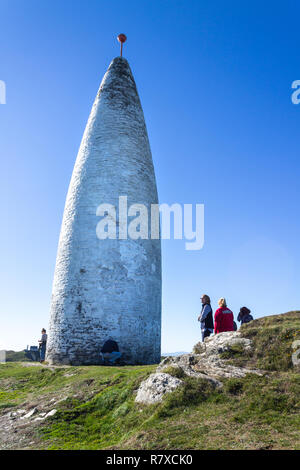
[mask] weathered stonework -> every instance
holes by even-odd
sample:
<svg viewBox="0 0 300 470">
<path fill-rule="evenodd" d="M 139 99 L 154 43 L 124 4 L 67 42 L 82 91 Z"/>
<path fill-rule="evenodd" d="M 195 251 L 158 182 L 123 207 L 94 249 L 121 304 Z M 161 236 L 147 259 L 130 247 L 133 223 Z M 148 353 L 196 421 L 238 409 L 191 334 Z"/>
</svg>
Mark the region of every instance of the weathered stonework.
<svg viewBox="0 0 300 470">
<path fill-rule="evenodd" d="M 143 203 L 150 210 L 150 205 L 158 203 L 156 184 L 150 148 L 143 114 L 134 79 L 126 59 L 117 56 L 111 63 L 103 79 L 91 111 L 76 161 L 66 201 L 58 249 L 53 287 L 47 358 L 50 363 L 77 364 L 98 364 L 101 346 L 109 335 L 119 343 L 124 362 L 132 364 L 158 363 L 160 359 L 161 329 L 161 251 L 160 240 L 105 239 L 100 241 L 96 235 L 96 226 L 100 219 L 95 213 L 99 204 L 108 203 L 118 207 L 119 196 L 128 196 L 128 206 L 134 203 Z"/>
</svg>

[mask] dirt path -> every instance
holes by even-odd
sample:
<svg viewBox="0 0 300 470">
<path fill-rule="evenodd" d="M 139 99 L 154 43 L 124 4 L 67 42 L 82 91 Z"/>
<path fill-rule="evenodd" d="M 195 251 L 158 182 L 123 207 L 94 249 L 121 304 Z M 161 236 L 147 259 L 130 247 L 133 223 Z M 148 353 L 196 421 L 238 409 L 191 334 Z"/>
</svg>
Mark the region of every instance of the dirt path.
<svg viewBox="0 0 300 470">
<path fill-rule="evenodd" d="M 46 368 L 51 370 L 60 369 L 70 368 L 73 366 L 67 365 L 50 365 L 46 363 L 40 364 L 42 363 L 36 362 L 20 362 L 19 365 L 25 367 L 37 367 Z"/>
</svg>

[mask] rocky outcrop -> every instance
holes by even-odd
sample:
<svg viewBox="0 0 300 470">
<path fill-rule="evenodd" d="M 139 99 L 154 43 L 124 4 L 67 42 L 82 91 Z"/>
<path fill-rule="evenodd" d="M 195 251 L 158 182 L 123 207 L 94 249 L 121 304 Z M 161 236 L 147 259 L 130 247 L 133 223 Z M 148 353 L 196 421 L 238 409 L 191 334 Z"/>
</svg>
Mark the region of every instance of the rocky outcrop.
<svg viewBox="0 0 300 470">
<path fill-rule="evenodd" d="M 256 369 L 250 369 L 242 367 L 238 367 L 230 364 L 226 360 L 222 359 L 221 354 L 227 352 L 238 349 L 242 352 L 246 353 L 252 351 L 252 343 L 250 339 L 242 337 L 240 332 L 224 332 L 207 339 L 202 345 L 202 351 L 200 348 L 200 353 L 198 362 L 196 366 L 196 370 L 211 374 L 215 377 L 222 378 L 239 378 L 244 376 L 249 373 L 253 373 L 258 375 L 262 375 L 262 372 Z"/>
<path fill-rule="evenodd" d="M 36 432 L 38 426 L 56 414 L 58 410 L 50 408 L 50 403 L 41 403 L 36 406 L 25 409 L 18 409 L 14 411 L 10 411 L 1 415 L 0 416 L 0 449 L 2 450 L 14 448 L 15 449 L 26 449 L 30 447 L 33 447 L 38 439 Z"/>
<path fill-rule="evenodd" d="M 162 401 L 164 395 L 173 391 L 179 386 L 183 383 L 181 379 L 176 378 L 169 374 L 160 372 L 157 372 L 150 375 L 146 380 L 142 382 L 138 390 L 137 395 L 135 400 L 137 403 L 152 404 Z"/>
<path fill-rule="evenodd" d="M 225 332 L 205 339 L 205 343 L 198 343 L 194 349 L 197 352 L 193 354 L 185 354 L 178 356 L 168 356 L 157 366 L 157 371 L 141 384 L 137 394 L 136 401 L 146 403 L 153 403 L 161 401 L 165 393 L 175 390 L 183 381 L 165 373 L 170 367 L 175 368 L 180 368 L 186 376 L 207 380 L 215 387 L 222 387 L 222 379 L 227 378 L 240 378 L 252 373 L 259 375 L 264 374 L 260 370 L 234 366 L 226 360 L 222 358 L 222 353 L 234 350 L 239 350 L 246 353 L 252 350 L 252 343 L 250 339 L 241 337 L 240 332 Z"/>
<path fill-rule="evenodd" d="M 251 351 L 252 347 L 252 343 L 250 339 L 242 337 L 240 331 L 234 331 L 232 332 L 225 332 L 214 335 L 205 339 L 204 343 L 197 343 L 194 348 L 198 349 L 199 353 L 206 352 L 207 355 L 213 355 L 222 353 L 231 349 L 234 347 L 238 346 L 246 352 Z"/>
<path fill-rule="evenodd" d="M 238 367 L 230 364 L 225 360 L 221 358 L 221 354 L 225 352 L 229 352 L 238 348 L 241 351 L 246 353 L 252 350 L 252 343 L 250 339 L 241 337 L 240 332 L 224 332 L 207 339 L 202 345 L 202 351 L 200 350 L 199 359 L 196 366 L 196 370 L 213 375 L 214 377 L 223 378 L 239 378 L 243 377 L 249 373 L 253 373 L 258 375 L 262 375 L 262 372 L 256 369 L 250 369 L 242 367 Z"/>
<path fill-rule="evenodd" d="M 221 358 L 222 353 L 238 348 L 245 353 L 252 350 L 252 344 L 250 339 L 241 337 L 240 332 L 225 332 L 205 339 L 205 343 L 198 343 L 194 349 L 198 354 L 190 354 L 174 357 L 166 357 L 157 368 L 161 371 L 170 366 L 177 367 L 181 367 L 187 375 L 206 379 L 217 385 L 221 385 L 218 379 L 227 378 L 237 378 L 244 377 L 247 373 L 263 374 L 258 370 L 239 367 L 229 364 L 227 360 Z"/>
<path fill-rule="evenodd" d="M 27 413 L 26 410 L 21 409 L 17 410 L 14 412 L 9 412 L 3 416 L 5 418 L 12 421 L 15 421 L 19 419 L 22 420 L 30 420 L 32 421 L 44 420 L 55 415 L 57 411 L 56 409 L 53 409 L 48 412 L 39 412 L 38 408 L 35 407 L 30 410 Z M 34 419 L 32 420 L 30 419 L 34 417 Z M 39 415 L 36 417 L 34 416 Z"/>
</svg>

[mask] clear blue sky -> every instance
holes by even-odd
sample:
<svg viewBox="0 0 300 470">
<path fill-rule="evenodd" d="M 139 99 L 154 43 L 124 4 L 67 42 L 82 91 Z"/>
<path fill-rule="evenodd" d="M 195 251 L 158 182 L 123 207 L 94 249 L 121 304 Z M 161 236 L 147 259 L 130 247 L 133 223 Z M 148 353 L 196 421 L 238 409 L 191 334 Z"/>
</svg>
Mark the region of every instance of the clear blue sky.
<svg viewBox="0 0 300 470">
<path fill-rule="evenodd" d="M 20 349 L 37 340 L 42 326 L 48 326 L 51 289 L 59 232 L 67 188 L 85 125 L 100 82 L 112 58 L 119 54 L 117 34 L 124 31 L 128 37 L 124 52 L 133 71 L 144 110 L 152 151 L 161 203 L 205 203 L 205 246 L 200 252 L 184 251 L 184 241 L 163 241 L 163 351 L 190 350 L 201 334 L 196 318 L 200 308 L 199 294 L 206 292 L 212 297 L 214 309 L 219 296 L 225 296 L 236 317 L 240 306 L 247 305 L 256 317 L 300 309 L 299 241 L 300 237 L 299 198 L 300 106 L 291 103 L 291 83 L 299 78 L 300 11 L 299 2 L 224 1 L 109 0 L 0 0 L 0 77 L 7 85 L 7 105 L 0 105 L 1 205 L 1 319 L 0 342 L 4 348 Z"/>
</svg>

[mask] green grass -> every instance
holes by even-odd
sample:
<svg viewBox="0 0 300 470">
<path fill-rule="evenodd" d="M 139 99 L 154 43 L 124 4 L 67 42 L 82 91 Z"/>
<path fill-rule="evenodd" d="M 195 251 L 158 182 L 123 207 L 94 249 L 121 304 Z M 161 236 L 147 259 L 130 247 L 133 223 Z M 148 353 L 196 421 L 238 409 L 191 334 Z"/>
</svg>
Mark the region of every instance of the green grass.
<svg viewBox="0 0 300 470">
<path fill-rule="evenodd" d="M 293 369 L 292 358 L 292 347 L 293 341 L 300 339 L 300 311 L 278 315 L 270 316 L 258 319 L 242 326 L 240 330 L 243 336 L 251 339 L 254 346 L 252 352 L 246 353 L 241 349 L 239 345 L 234 346 L 229 350 L 222 353 L 221 357 L 225 359 L 232 359 L 235 365 L 250 367 L 256 367 L 268 371 L 287 371 Z"/>
<path fill-rule="evenodd" d="M 140 414 L 134 402 L 135 397 L 134 392 L 138 387 L 140 381 L 148 375 L 153 368 L 147 368 L 137 367 L 120 371 L 119 367 L 115 369 L 118 373 L 114 375 L 101 391 L 94 396 L 91 400 L 81 403 L 80 402 L 74 403 L 70 406 L 69 401 L 62 405 L 51 426 L 44 429 L 43 434 L 44 439 L 50 439 L 52 443 L 50 448 L 55 449 L 97 449 L 105 448 L 116 443 L 128 435 L 139 426 L 144 418 Z"/>
<path fill-rule="evenodd" d="M 163 372 L 171 375 L 174 377 L 179 378 L 177 379 L 182 379 L 186 377 L 186 375 L 183 369 L 180 367 L 168 366 L 170 367 L 165 367 L 163 370 Z"/>
<path fill-rule="evenodd" d="M 298 335 L 299 314 L 292 313 L 258 320 L 242 329 L 243 333 L 253 339 L 257 349 L 254 354 L 243 357 L 239 348 L 230 353 L 229 361 L 262 367 L 269 371 L 262 378 L 251 373 L 242 379 L 226 379 L 222 389 L 215 389 L 206 381 L 185 376 L 180 368 L 170 368 L 166 371 L 182 379 L 184 384 L 171 394 L 167 395 L 161 404 L 147 406 L 134 403 L 135 393 L 141 381 L 155 370 L 155 366 L 115 367 L 66 367 L 55 369 L 39 367 L 25 367 L 17 363 L 11 363 L 0 366 L 0 406 L 21 406 L 25 403 L 34 403 L 40 400 L 48 402 L 53 398 L 62 400 L 55 406 L 59 413 L 37 428 L 40 448 L 57 449 L 289 449 L 300 449 L 299 433 L 300 421 L 300 377 L 299 370 L 292 367 L 290 360 L 291 341 Z"/>
</svg>

